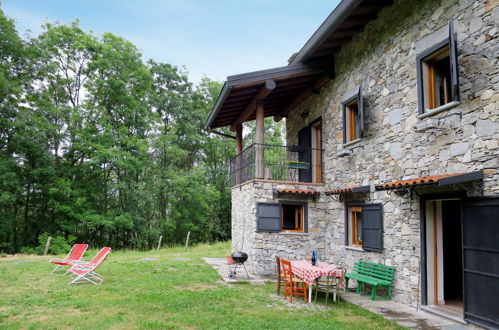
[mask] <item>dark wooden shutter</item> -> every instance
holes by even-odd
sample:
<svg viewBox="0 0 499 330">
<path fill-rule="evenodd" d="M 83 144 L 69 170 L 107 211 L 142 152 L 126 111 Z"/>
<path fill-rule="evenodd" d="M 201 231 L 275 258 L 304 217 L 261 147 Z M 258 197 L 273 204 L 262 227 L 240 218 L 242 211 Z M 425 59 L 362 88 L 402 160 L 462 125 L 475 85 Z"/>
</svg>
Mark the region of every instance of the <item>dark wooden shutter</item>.
<svg viewBox="0 0 499 330">
<path fill-rule="evenodd" d="M 457 47 L 457 41 L 456 35 L 454 31 L 453 21 L 453 17 L 451 17 L 449 25 L 449 53 L 451 69 L 451 81 L 452 97 L 452 101 L 460 101 L 459 88 L 458 66 Z"/>
<path fill-rule="evenodd" d="M 345 241 L 344 245 L 347 246 L 349 245 L 350 224 L 349 223 L 349 208 L 347 204 L 345 204 L 344 217 L 344 224 L 345 230 L 344 228 L 345 237 Z"/>
<path fill-rule="evenodd" d="M 358 91 L 358 103 L 357 124 L 357 128 L 356 126 L 357 132 L 357 138 L 361 138 L 363 137 L 364 129 L 364 108 L 362 91 L 362 87 L 360 84 Z"/>
<path fill-rule="evenodd" d="M 464 272 L 463 276 L 464 284 L 464 319 L 487 328 L 499 329 L 499 212 L 499 197 L 492 198 L 480 198 L 464 200 L 462 208 L 463 256 Z"/>
<path fill-rule="evenodd" d="M 281 204 L 259 203 L 257 206 L 257 231 L 264 232 L 277 232 L 281 231 Z"/>
<path fill-rule="evenodd" d="M 362 247 L 364 250 L 371 251 L 382 252 L 383 248 L 383 232 L 382 209 L 382 204 L 367 204 L 362 206 Z"/>
<path fill-rule="evenodd" d="M 308 163 L 308 169 L 299 169 L 299 182 L 312 182 L 311 158 L 311 130 L 310 126 L 308 126 L 299 131 L 298 136 L 298 143 L 301 148 L 298 156 L 300 161 Z"/>
<path fill-rule="evenodd" d="M 343 137 L 343 143 L 346 143 L 347 141 L 347 120 L 346 115 L 347 117 L 346 110 L 346 104 L 347 103 L 343 102 L 342 107 L 342 115 L 343 113 L 342 119 Z"/>
</svg>

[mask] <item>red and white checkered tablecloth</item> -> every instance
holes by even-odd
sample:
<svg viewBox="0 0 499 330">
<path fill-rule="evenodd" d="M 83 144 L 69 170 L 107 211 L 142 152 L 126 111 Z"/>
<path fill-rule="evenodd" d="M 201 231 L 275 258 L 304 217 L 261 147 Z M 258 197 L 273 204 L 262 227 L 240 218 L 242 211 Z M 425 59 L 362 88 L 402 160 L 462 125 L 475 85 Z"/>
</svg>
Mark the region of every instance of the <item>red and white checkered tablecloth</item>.
<svg viewBox="0 0 499 330">
<path fill-rule="evenodd" d="M 343 276 L 343 271 L 335 266 L 324 262 L 319 262 L 318 266 L 313 266 L 310 261 L 292 261 L 291 264 L 293 274 L 302 279 L 307 285 L 311 286 L 316 278 L 321 276 L 325 276 L 331 271 L 333 271 L 332 275 L 339 277 Z"/>
</svg>

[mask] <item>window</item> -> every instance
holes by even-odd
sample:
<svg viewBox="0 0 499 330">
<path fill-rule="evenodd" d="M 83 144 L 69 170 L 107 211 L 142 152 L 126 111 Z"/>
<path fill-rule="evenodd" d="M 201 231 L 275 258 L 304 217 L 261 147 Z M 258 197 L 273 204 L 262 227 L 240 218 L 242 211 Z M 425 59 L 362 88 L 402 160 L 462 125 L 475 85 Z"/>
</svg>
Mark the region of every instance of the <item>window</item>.
<svg viewBox="0 0 499 330">
<path fill-rule="evenodd" d="M 303 205 L 281 204 L 281 225 L 282 231 L 303 232 L 304 224 L 304 209 Z"/>
<path fill-rule="evenodd" d="M 301 129 L 298 133 L 298 146 L 293 146 L 292 152 L 298 152 L 298 161 L 304 163 L 305 168 L 298 169 L 298 181 L 303 182 L 322 182 L 322 139 L 321 118 L 319 117 L 313 121 L 307 126 Z"/>
<path fill-rule="evenodd" d="M 322 182 L 322 128 L 320 119 L 314 122 L 311 126 L 312 130 L 311 129 L 312 139 L 312 172 L 313 182 Z"/>
<path fill-rule="evenodd" d="M 420 114 L 430 113 L 454 102 L 459 102 L 459 91 L 457 59 L 456 37 L 453 31 L 452 19 L 449 28 L 449 38 L 437 44 L 423 52 L 417 56 L 418 90 L 418 105 Z"/>
<path fill-rule="evenodd" d="M 358 115 L 358 100 L 356 99 L 345 106 L 346 118 L 346 142 L 350 142 L 355 140 L 359 137 L 357 135 L 358 119 L 357 121 Z"/>
<path fill-rule="evenodd" d="M 383 252 L 383 235 L 382 208 L 382 204 L 352 204 L 350 203 L 346 205 L 345 220 L 345 245 L 348 246 L 359 247 L 367 251 Z"/>
<path fill-rule="evenodd" d="M 361 206 L 353 206 L 349 208 L 348 214 L 350 218 L 349 222 L 351 230 L 350 241 L 350 245 L 362 247 L 362 208 Z"/>
<path fill-rule="evenodd" d="M 363 98 L 361 88 L 359 85 L 354 95 L 346 98 L 343 103 L 343 143 L 348 143 L 359 139 L 363 137 L 364 124 L 363 107 Z"/>
<path fill-rule="evenodd" d="M 262 232 L 308 232 L 307 213 L 307 202 L 283 201 L 279 203 L 261 203 L 257 204 L 257 231 Z"/>
<path fill-rule="evenodd" d="M 446 104 L 451 101 L 450 62 L 448 45 L 447 45 L 424 59 L 422 59 L 423 82 L 424 106 L 427 111 L 432 110 L 438 107 Z"/>
</svg>

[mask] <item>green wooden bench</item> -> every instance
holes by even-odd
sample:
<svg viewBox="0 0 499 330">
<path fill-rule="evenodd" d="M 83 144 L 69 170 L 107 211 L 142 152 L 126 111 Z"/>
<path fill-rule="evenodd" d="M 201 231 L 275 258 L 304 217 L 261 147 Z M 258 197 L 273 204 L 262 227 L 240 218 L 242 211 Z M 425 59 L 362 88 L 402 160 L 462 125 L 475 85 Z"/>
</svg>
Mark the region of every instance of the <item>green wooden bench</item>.
<svg viewBox="0 0 499 330">
<path fill-rule="evenodd" d="M 391 300 L 391 286 L 394 280 L 394 276 L 396 268 L 395 267 L 383 265 L 361 260 L 354 264 L 353 272 L 345 274 L 346 284 L 346 290 L 348 290 L 348 285 L 349 279 L 354 279 L 358 281 L 357 291 L 358 295 L 362 292 L 364 284 L 372 285 L 371 300 L 375 300 L 378 286 L 386 288 L 387 298 Z"/>
</svg>

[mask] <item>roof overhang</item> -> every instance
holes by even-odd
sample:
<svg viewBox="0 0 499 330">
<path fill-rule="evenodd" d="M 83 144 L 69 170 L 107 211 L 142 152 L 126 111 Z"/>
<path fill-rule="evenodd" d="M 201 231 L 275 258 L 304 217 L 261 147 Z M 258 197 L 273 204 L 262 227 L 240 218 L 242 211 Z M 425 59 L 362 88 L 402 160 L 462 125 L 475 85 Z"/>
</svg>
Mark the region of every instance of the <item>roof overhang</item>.
<svg viewBox="0 0 499 330">
<path fill-rule="evenodd" d="M 333 54 L 339 51 L 343 45 L 350 42 L 354 34 L 363 30 L 366 23 L 376 18 L 379 11 L 383 8 L 391 5 L 394 0 L 343 0 L 326 19 L 301 49 L 300 51 L 291 58 L 290 64 L 301 63 L 324 56 Z"/>
<path fill-rule="evenodd" d="M 428 186 L 445 186 L 455 184 L 459 184 L 483 179 L 483 170 L 467 173 L 456 173 L 440 175 L 427 176 L 418 178 L 402 180 L 397 181 L 383 184 L 375 186 L 376 190 L 391 190 L 412 189 L 417 187 Z"/>
<path fill-rule="evenodd" d="M 239 116 L 258 94 L 268 81 L 275 81 L 275 88 L 263 99 L 264 113 L 265 117 L 276 115 L 301 92 L 312 84 L 318 79 L 332 70 L 332 63 L 325 61 L 313 61 L 315 62 L 304 64 L 299 63 L 291 65 L 237 75 L 229 76 L 222 89 L 215 105 L 205 125 L 205 129 L 212 129 L 232 125 Z M 244 121 L 255 120 L 255 113 L 253 111 Z"/>
<path fill-rule="evenodd" d="M 325 196 L 339 195 L 351 193 L 365 193 L 370 192 L 370 188 L 372 188 L 368 185 L 366 186 L 350 187 L 334 189 L 332 190 L 325 191 Z"/>
<path fill-rule="evenodd" d="M 273 193 L 276 198 L 282 195 L 292 195 L 306 197 L 311 197 L 315 200 L 319 198 L 321 193 L 318 191 L 310 190 L 294 189 L 282 188 L 278 188 L 273 191 Z"/>
<path fill-rule="evenodd" d="M 334 75 L 334 55 L 340 50 L 342 46 L 350 42 L 354 34 L 360 32 L 368 22 L 376 18 L 381 9 L 392 4 L 394 0 L 342 0 L 339 4 L 307 42 L 300 51 L 292 56 L 287 66 L 229 76 L 222 89 L 215 105 L 205 125 L 205 129 L 213 129 L 230 125 L 234 131 L 237 124 L 255 119 L 255 112 L 249 111 L 254 108 L 255 98 L 259 96 L 266 81 L 271 80 L 276 81 L 276 88 L 266 94 L 263 103 L 265 117 L 273 116 L 277 120 L 285 116 L 302 101 L 312 94 L 318 92 Z"/>
</svg>

